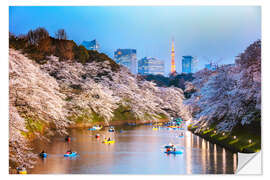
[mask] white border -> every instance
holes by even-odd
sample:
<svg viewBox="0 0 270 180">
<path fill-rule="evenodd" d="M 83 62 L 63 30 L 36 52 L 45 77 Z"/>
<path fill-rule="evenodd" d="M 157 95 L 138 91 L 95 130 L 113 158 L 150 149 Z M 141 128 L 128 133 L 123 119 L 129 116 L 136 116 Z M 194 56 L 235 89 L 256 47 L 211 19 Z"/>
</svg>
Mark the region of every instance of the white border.
<svg viewBox="0 0 270 180">
<path fill-rule="evenodd" d="M 121 5 L 122 6 L 126 5 L 131 6 L 160 6 L 181 5 L 260 5 L 262 1 L 260 0 L 31 0 L 9 0 L 9 5 L 28 5 L 32 6 L 49 5 L 69 6 L 90 5 L 88 6 L 94 5 L 105 6 L 103 5 L 112 6 L 117 6 Z"/>
<path fill-rule="evenodd" d="M 268 172 L 266 163 L 270 158 L 268 153 L 263 153 L 263 167 L 265 167 L 263 172 L 264 176 L 246 176 L 222 175 L 218 176 L 212 175 L 210 176 L 206 175 L 198 177 L 198 175 L 190 176 L 172 176 L 168 177 L 164 176 L 134 176 L 123 175 L 119 176 L 97 175 L 80 175 L 64 176 L 60 175 L 34 176 L 24 176 L 8 175 L 8 120 L 8 64 L 8 12 L 8 6 L 23 6 L 21 5 L 36 6 L 46 5 L 49 6 L 83 6 L 87 5 L 111 6 L 125 5 L 132 6 L 148 6 L 152 5 L 157 6 L 184 5 L 198 5 L 209 6 L 218 5 L 247 6 L 251 5 L 262 6 L 262 77 L 263 81 L 262 92 L 262 117 L 263 121 L 262 126 L 263 136 L 262 143 L 263 149 L 269 149 L 269 143 L 264 139 L 268 139 L 266 134 L 264 133 L 270 126 L 270 118 L 267 110 L 270 106 L 270 99 L 269 95 L 270 89 L 268 77 L 270 77 L 269 73 L 270 63 L 270 25 L 269 27 L 270 15 L 269 0 L 31 0 L 9 0 L 9 2 L 7 1 L 1 1 L 0 12 L 1 22 L 0 35 L 1 39 L 0 48 L 1 54 L 0 52 L 1 84 L 0 96 L 1 132 L 2 148 L 0 148 L 1 159 L 2 159 L 0 168 L 1 170 L 1 175 L 5 175 L 3 179 L 9 178 L 32 179 L 41 178 L 39 179 L 57 178 L 61 178 L 61 177 L 69 179 L 80 178 L 103 179 L 127 179 L 131 180 L 139 178 L 153 178 L 162 180 L 166 178 L 185 178 L 192 179 L 205 178 L 209 179 L 224 178 L 242 178 L 255 180 L 253 178 L 265 178 L 269 175 L 270 171 Z"/>
</svg>

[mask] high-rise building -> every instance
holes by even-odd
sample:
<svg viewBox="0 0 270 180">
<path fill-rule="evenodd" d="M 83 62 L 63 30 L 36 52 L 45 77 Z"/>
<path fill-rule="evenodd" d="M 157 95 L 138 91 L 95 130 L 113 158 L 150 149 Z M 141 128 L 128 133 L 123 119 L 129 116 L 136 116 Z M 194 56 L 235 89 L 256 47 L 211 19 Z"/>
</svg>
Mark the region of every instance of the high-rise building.
<svg viewBox="0 0 270 180">
<path fill-rule="evenodd" d="M 182 61 L 182 73 L 192 73 L 194 61 L 194 57 L 190 56 L 183 56 Z"/>
<path fill-rule="evenodd" d="M 172 39 L 172 43 L 171 58 L 171 74 L 172 74 L 176 73 L 175 58 L 174 42 L 174 39 Z"/>
<path fill-rule="evenodd" d="M 95 38 L 94 40 L 90 41 L 83 41 L 81 45 L 83 45 L 86 49 L 90 50 L 94 50 L 98 51 L 100 47 L 100 46 L 96 40 Z"/>
<path fill-rule="evenodd" d="M 137 64 L 136 49 L 117 49 L 114 53 L 114 59 L 116 62 L 117 63 L 122 65 L 128 68 L 131 72 L 131 73 L 136 74 L 137 72 Z"/>
<path fill-rule="evenodd" d="M 156 75 L 161 74 L 159 75 L 164 75 L 164 62 L 162 60 L 155 58 L 149 57 L 145 57 L 138 61 L 138 73 L 142 75 L 147 75 L 151 74 Z"/>
</svg>

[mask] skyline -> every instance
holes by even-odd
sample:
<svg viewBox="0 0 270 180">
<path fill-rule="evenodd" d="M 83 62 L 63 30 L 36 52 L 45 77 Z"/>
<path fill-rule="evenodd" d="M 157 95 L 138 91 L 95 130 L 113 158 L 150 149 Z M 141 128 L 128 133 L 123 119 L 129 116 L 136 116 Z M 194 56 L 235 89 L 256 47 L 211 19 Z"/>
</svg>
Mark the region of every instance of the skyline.
<svg viewBox="0 0 270 180">
<path fill-rule="evenodd" d="M 45 27 L 52 37 L 58 29 L 63 28 L 67 31 L 68 39 L 73 40 L 79 45 L 83 40 L 87 41 L 95 39 L 100 43 L 101 51 L 110 55 L 113 59 L 113 52 L 119 48 L 126 49 L 137 49 L 137 60 L 139 60 L 144 57 L 151 57 L 158 58 L 164 61 L 165 65 L 165 74 L 170 73 L 171 53 L 171 42 L 174 36 L 176 72 L 181 72 L 181 66 L 182 56 L 189 55 L 195 56 L 199 60 L 198 69 L 204 68 L 205 64 L 222 59 L 221 64 L 228 64 L 234 62 L 234 57 L 241 53 L 250 44 L 258 39 L 261 39 L 261 7 L 241 6 L 237 7 L 229 6 L 224 7 L 220 6 L 178 6 L 174 7 L 168 6 L 160 7 L 156 6 L 138 7 L 128 7 L 124 6 L 118 7 L 46 7 L 21 7 L 9 7 L 9 31 L 17 35 L 20 34 L 26 34 L 30 29 L 34 29 L 38 27 Z"/>
</svg>

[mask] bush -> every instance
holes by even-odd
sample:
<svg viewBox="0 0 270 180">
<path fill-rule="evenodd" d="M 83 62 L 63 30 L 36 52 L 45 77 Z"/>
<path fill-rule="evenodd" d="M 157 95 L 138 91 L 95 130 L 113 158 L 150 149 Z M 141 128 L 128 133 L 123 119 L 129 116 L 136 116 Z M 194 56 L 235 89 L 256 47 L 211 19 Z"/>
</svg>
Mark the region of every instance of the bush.
<svg viewBox="0 0 270 180">
<path fill-rule="evenodd" d="M 74 41 L 68 40 L 60 40 L 52 38 L 51 37 L 52 45 L 51 50 L 51 54 L 56 56 L 59 57 L 60 60 L 70 60 L 74 59 L 75 55 L 74 50 L 75 47 L 77 47 L 76 43 Z"/>
<path fill-rule="evenodd" d="M 118 71 L 120 69 L 120 65 L 118 64 L 113 60 L 105 54 L 104 53 L 100 53 L 94 50 L 88 50 L 89 57 L 87 61 L 88 62 L 101 62 L 108 61 L 111 67 L 112 71 Z"/>
<path fill-rule="evenodd" d="M 101 62 L 108 61 L 111 67 L 112 71 L 117 71 L 121 68 L 118 64 L 109 57 L 106 54 L 91 50 L 87 50 L 83 45 L 77 46 L 75 42 L 71 40 L 66 40 L 67 36 L 65 30 L 60 28 L 56 34 L 56 38 L 50 37 L 48 31 L 44 28 L 38 28 L 34 30 L 30 30 L 26 35 L 21 35 L 16 37 L 13 33 L 9 33 L 9 47 L 18 50 L 22 50 L 22 52 L 26 54 L 31 59 L 35 60 L 38 64 L 43 64 L 47 62 L 46 57 L 52 55 L 59 57 L 59 61 L 67 60 L 71 60 L 75 59 L 79 62 L 83 64 L 90 62 Z"/>
<path fill-rule="evenodd" d="M 38 27 L 40 28 L 38 28 L 34 30 L 30 30 L 27 35 L 27 39 L 29 44 L 32 45 L 36 45 L 40 44 L 40 42 L 41 40 L 49 38 L 49 34 L 47 30 L 44 28 Z"/>
<path fill-rule="evenodd" d="M 89 58 L 89 55 L 86 48 L 84 46 L 80 45 L 80 46 L 74 48 L 74 51 L 75 59 L 79 62 L 83 64 L 85 64 Z"/>
<path fill-rule="evenodd" d="M 67 40 L 67 34 L 64 29 L 59 29 L 55 34 L 55 38 L 61 40 Z"/>
</svg>

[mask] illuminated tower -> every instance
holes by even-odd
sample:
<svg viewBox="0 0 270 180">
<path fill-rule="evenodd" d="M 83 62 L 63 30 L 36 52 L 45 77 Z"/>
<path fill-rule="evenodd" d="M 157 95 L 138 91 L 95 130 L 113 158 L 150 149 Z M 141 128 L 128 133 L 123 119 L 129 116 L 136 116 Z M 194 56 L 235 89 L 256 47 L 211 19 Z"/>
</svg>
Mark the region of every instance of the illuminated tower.
<svg viewBox="0 0 270 180">
<path fill-rule="evenodd" d="M 174 39 L 172 39 L 172 44 L 171 59 L 171 74 L 175 73 L 176 72 L 175 67 L 175 58 L 174 43 Z"/>
</svg>

